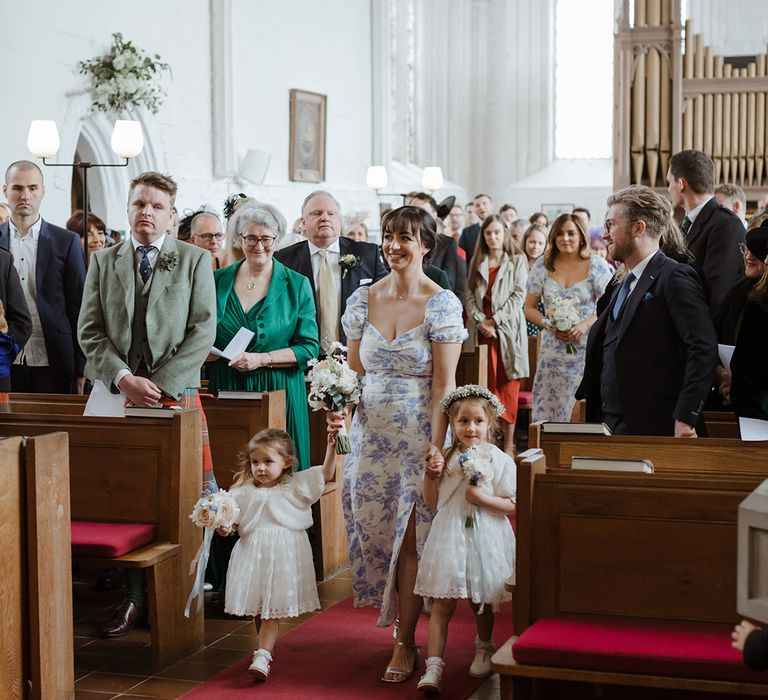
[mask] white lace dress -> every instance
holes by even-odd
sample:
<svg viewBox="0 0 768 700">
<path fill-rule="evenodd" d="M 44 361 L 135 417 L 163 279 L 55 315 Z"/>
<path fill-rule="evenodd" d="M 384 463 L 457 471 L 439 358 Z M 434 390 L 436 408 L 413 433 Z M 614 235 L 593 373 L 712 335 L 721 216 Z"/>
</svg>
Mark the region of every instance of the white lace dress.
<svg viewBox="0 0 768 700">
<path fill-rule="evenodd" d="M 491 604 L 495 610 L 499 603 L 511 600 L 511 593 L 505 590 L 504 584 L 515 572 L 515 536 L 508 517 L 467 503 L 465 493 L 468 482 L 458 464 L 458 450 L 451 458 L 440 482 L 437 510 L 419 565 L 414 593 L 435 598 L 468 599 L 477 604 Z M 494 445 L 485 442 L 482 446 L 484 460 L 492 466 L 493 476 L 489 483 L 482 481 L 480 485 L 483 490 L 492 495 L 514 499 L 516 487 L 516 466 L 513 459 Z M 472 527 L 467 527 L 468 515 L 472 521 Z"/>
<path fill-rule="evenodd" d="M 239 539 L 232 552 L 227 579 L 225 598 L 225 612 L 241 616 L 260 616 L 264 619 L 294 617 L 320 608 L 316 585 L 312 553 L 306 530 L 312 523 L 311 505 L 319 499 L 324 487 L 322 467 L 313 467 L 307 470 L 294 473 L 291 478 L 271 488 L 257 487 L 252 483 L 233 488 L 231 492 L 240 508 Z"/>
</svg>

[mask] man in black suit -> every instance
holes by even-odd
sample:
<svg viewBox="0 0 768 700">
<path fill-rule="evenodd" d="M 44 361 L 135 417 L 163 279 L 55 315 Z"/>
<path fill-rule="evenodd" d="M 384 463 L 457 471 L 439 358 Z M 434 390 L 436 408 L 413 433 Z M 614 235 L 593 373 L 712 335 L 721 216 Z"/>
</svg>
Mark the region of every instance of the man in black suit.
<svg viewBox="0 0 768 700">
<path fill-rule="evenodd" d="M 717 312 L 726 295 L 744 272 L 743 258 L 738 247 L 744 242 L 745 230 L 739 219 L 733 212 L 719 204 L 714 196 L 715 178 L 715 165 L 707 154 L 696 150 L 685 150 L 674 154 L 671 158 L 667 174 L 668 190 L 673 207 L 682 207 L 687 214 L 680 225 L 688 247 L 694 258 L 694 267 L 699 275 L 713 318 Z"/>
<path fill-rule="evenodd" d="M 32 320 L 32 333 L 12 369 L 11 382 L 13 391 L 53 393 L 83 392 L 83 372 L 85 360 L 77 342 L 76 328 L 81 304 L 85 274 L 85 259 L 78 235 L 48 223 L 40 217 L 39 209 L 45 192 L 42 172 L 36 164 L 23 160 L 12 163 L 6 171 L 3 192 L 9 203 L 12 214 L 10 220 L 0 226 L 0 247 L 11 252 Z"/>
<path fill-rule="evenodd" d="M 12 336 L 19 347 L 23 347 L 29 338 L 32 331 L 32 322 L 20 280 L 13 263 L 12 255 L 6 250 L 0 248 L 0 300 L 3 306 L 5 319 L 8 325 L 8 335 Z"/>
<path fill-rule="evenodd" d="M 489 216 L 495 212 L 495 206 L 490 195 L 484 194 L 479 194 L 474 197 L 473 204 L 475 213 L 479 221 L 476 223 L 468 226 L 463 229 L 459 240 L 459 246 L 466 252 L 466 262 L 467 268 L 469 268 L 483 221 Z"/>
<path fill-rule="evenodd" d="M 371 284 L 388 274 L 378 247 L 374 244 L 341 237 L 341 217 L 339 204 L 329 192 L 316 191 L 308 195 L 302 206 L 302 224 L 307 240 L 276 251 L 274 257 L 290 268 L 304 275 L 309 279 L 315 298 L 321 346 L 325 349 L 329 342 L 338 339 L 345 344 L 346 338 L 339 321 L 346 308 L 346 301 L 359 286 Z M 321 290 L 333 288 L 335 292 L 324 297 Z"/>
<path fill-rule="evenodd" d="M 429 212 L 435 219 L 439 234 L 436 238 L 435 245 L 430 257 L 429 265 L 444 271 L 450 284 L 450 288 L 463 303 L 463 297 L 467 275 L 466 263 L 459 257 L 457 243 L 452 237 L 441 233 L 442 222 L 438 215 L 438 205 L 432 196 L 423 192 L 410 192 L 405 199 L 405 204 L 421 208 Z"/>
<path fill-rule="evenodd" d="M 587 343 L 584 383 L 586 397 L 587 421 L 604 421 L 615 434 L 696 436 L 702 409 L 712 383 L 717 356 L 717 340 L 701 285 L 694 270 L 688 265 L 675 262 L 659 251 L 659 237 L 672 220 L 669 202 L 648 187 L 634 185 L 618 191 L 609 197 L 604 234 L 610 258 L 624 263 L 627 273 L 621 285 L 615 288 L 610 301 L 590 330 Z"/>
</svg>

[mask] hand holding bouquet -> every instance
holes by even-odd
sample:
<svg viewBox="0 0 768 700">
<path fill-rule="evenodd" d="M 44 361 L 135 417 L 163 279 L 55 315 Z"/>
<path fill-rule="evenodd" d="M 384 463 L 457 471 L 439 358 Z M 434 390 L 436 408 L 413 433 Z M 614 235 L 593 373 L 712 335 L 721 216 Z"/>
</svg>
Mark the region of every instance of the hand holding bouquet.
<svg viewBox="0 0 768 700">
<path fill-rule="evenodd" d="M 347 403 L 358 403 L 361 395 L 362 383 L 356 372 L 349 367 L 345 357 L 346 347 L 335 341 L 328 348 L 326 357 L 323 361 L 312 360 L 307 364 L 310 368 L 308 375 L 310 382 L 310 387 L 308 395 L 308 402 L 313 411 L 324 410 L 338 413 L 343 411 Z M 348 454 L 351 449 L 346 429 L 342 426 L 336 438 L 336 454 Z"/>
<path fill-rule="evenodd" d="M 489 480 L 492 476 L 492 470 L 489 464 L 481 460 L 481 455 L 478 447 L 474 446 L 459 455 L 458 461 L 465 477 L 471 486 L 478 486 L 483 481 Z M 468 514 L 465 520 L 465 528 L 473 528 L 474 514 L 476 506 L 470 504 Z"/>
<path fill-rule="evenodd" d="M 578 302 L 576 299 L 565 297 L 559 297 L 550 305 L 546 308 L 545 327 L 549 329 L 554 329 L 561 332 L 566 332 L 570 330 L 581 321 L 580 313 L 577 307 Z M 571 342 L 566 342 L 566 350 L 567 354 L 576 354 L 576 345 Z"/>
<path fill-rule="evenodd" d="M 239 516 L 239 509 L 233 497 L 226 490 L 220 490 L 213 493 L 202 495 L 194 506 L 193 512 L 189 516 L 195 525 L 202 528 L 211 529 L 220 528 L 231 531 Z"/>
</svg>

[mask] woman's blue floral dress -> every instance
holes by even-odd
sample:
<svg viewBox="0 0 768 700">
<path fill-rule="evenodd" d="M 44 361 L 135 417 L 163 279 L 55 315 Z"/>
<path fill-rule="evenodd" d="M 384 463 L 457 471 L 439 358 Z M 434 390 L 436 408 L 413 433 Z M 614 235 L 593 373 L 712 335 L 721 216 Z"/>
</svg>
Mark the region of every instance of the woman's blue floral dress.
<svg viewBox="0 0 768 700">
<path fill-rule="evenodd" d="M 584 370 L 587 333 L 576 345 L 576 353 L 567 354 L 565 342 L 557 339 L 553 333 L 543 331 L 536 372 L 532 389 L 533 396 L 532 421 L 547 421 L 568 422 L 575 402 L 575 393 L 581 381 Z M 597 255 L 591 255 L 587 278 L 565 289 L 550 276 L 543 263 L 543 258 L 537 259 L 529 273 L 527 288 L 528 294 L 540 297 L 545 309 L 551 307 L 558 298 L 572 299 L 582 320 L 594 314 L 597 300 L 603 293 L 614 272 L 604 259 Z"/>
<path fill-rule="evenodd" d="M 395 566 L 411 511 L 415 509 L 417 551 L 421 554 L 433 515 L 421 500 L 421 482 L 431 435 L 432 371 L 431 342 L 460 343 L 468 336 L 462 324 L 462 307 L 456 296 L 448 290 L 441 290 L 427 302 L 423 323 L 388 342 L 368 320 L 368 287 L 361 287 L 349 299 L 341 322 L 348 339 L 360 340 L 360 358 L 365 371 L 364 388 L 352 422 L 350 435 L 352 450 L 345 460 L 343 503 L 349 545 L 355 607 L 370 605 L 381 608 L 378 624 L 384 626 L 392 623 L 396 616 Z"/>
</svg>

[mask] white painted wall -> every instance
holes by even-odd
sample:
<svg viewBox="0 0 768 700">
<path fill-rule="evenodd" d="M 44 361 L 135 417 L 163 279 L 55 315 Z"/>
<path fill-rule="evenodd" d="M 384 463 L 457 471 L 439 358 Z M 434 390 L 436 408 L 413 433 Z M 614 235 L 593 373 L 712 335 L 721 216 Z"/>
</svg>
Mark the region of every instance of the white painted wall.
<svg viewBox="0 0 768 700">
<path fill-rule="evenodd" d="M 691 18 L 694 32 L 702 34 L 705 45 L 710 47 L 715 55 L 736 56 L 751 55 L 765 53 L 768 42 L 768 4 L 762 0 L 687 0 L 686 7 L 687 18 Z"/>
<path fill-rule="evenodd" d="M 180 184 L 177 204 L 181 210 L 206 202 L 220 209 L 227 192 L 243 191 L 280 206 L 290 223 L 298 214 L 300 204 L 307 192 L 322 187 L 335 193 L 346 210 L 369 210 L 372 222 L 377 219 L 378 201 L 365 185 L 365 171 L 371 160 L 371 78 L 370 7 L 368 2 L 297 0 L 276 3 L 269 0 L 212 0 L 232 3 L 233 142 L 240 158 L 247 148 L 262 148 L 272 152 L 272 163 L 262 187 L 213 178 L 211 98 L 211 40 L 209 0 L 134 0 L 129 4 L 112 0 L 40 0 L 32 4 L 0 0 L 3 33 L 0 54 L 5 71 L 3 108 L 0 112 L 0 168 L 16 159 L 27 158 L 26 139 L 29 122 L 37 117 L 57 120 L 62 140 L 59 162 L 72 162 L 82 123 L 89 118 L 89 99 L 80 92 L 86 83 L 76 70 L 76 62 L 103 53 L 111 43 L 111 33 L 117 31 L 150 53 L 158 53 L 172 68 L 172 79 L 167 81 L 168 96 L 158 116 L 144 115 L 157 155 L 143 165 L 169 171 Z M 288 182 L 289 88 L 299 88 L 328 95 L 326 181 L 320 185 Z M 70 214 L 71 171 L 67 168 L 47 168 L 43 216 L 62 225 Z M 95 205 L 100 198 L 99 172 L 89 171 L 95 213 L 106 216 L 110 227 L 125 229 L 125 198 L 105 189 L 106 211 L 99 211 Z M 131 171 L 109 174 L 130 181 Z"/>
</svg>

